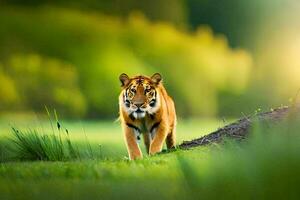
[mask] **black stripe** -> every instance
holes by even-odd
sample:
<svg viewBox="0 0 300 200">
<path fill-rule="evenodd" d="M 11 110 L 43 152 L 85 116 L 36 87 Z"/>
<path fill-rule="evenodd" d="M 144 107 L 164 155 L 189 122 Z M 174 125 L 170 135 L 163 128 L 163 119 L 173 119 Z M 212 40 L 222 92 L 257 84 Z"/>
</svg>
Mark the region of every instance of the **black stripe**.
<svg viewBox="0 0 300 200">
<path fill-rule="evenodd" d="M 126 90 L 123 94 L 123 102 L 128 109 L 130 106 L 130 101 L 126 99 L 128 98 L 124 95 L 126 95 Z"/>
<path fill-rule="evenodd" d="M 130 83 L 127 88 L 128 89 L 134 84 L 132 83 Z"/>
<path fill-rule="evenodd" d="M 127 89 L 125 89 L 125 91 L 123 93 L 123 103 L 125 103 L 127 98 Z"/>
<path fill-rule="evenodd" d="M 129 100 L 125 100 L 124 105 L 125 103 L 125 106 L 129 108 L 130 106 L 130 101 Z"/>
<path fill-rule="evenodd" d="M 126 100 L 128 97 L 128 92 L 129 88 L 126 88 L 125 94 Z"/>
<path fill-rule="evenodd" d="M 126 91 L 123 93 L 123 101 L 125 104 L 126 99 L 125 95 Z"/>
<path fill-rule="evenodd" d="M 157 122 L 151 127 L 150 132 L 151 134 L 152 132 L 152 131 L 160 125 L 160 122 Z"/>
<path fill-rule="evenodd" d="M 127 126 L 131 128 L 132 128 L 140 133 L 141 133 L 141 130 L 137 127 L 129 123 L 126 123 Z"/>
<path fill-rule="evenodd" d="M 155 117 L 155 112 L 154 114 L 150 114 L 150 117 L 153 121 Z"/>
<path fill-rule="evenodd" d="M 125 91 L 126 97 L 127 99 L 128 97 L 128 93 L 130 92 L 128 92 L 131 87 L 133 84 L 131 82 L 127 87 Z"/>
</svg>

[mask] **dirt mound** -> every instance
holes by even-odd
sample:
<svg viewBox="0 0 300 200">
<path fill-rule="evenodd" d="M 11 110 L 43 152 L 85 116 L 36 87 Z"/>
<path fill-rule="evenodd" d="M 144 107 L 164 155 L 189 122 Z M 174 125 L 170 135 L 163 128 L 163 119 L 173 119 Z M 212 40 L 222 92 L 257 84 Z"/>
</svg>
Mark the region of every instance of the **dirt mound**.
<svg viewBox="0 0 300 200">
<path fill-rule="evenodd" d="M 248 134 L 252 124 L 255 122 L 260 121 L 264 123 L 275 123 L 287 117 L 295 111 L 299 112 L 299 107 L 282 107 L 270 111 L 256 114 L 249 116 L 244 117 L 240 119 L 235 122 L 225 126 L 225 127 L 221 128 L 216 131 L 202 137 L 189 141 L 185 141 L 178 147 L 182 149 L 187 149 L 199 146 L 201 146 L 213 143 L 218 143 L 222 141 L 227 138 L 238 140 L 242 140 L 246 138 Z"/>
</svg>

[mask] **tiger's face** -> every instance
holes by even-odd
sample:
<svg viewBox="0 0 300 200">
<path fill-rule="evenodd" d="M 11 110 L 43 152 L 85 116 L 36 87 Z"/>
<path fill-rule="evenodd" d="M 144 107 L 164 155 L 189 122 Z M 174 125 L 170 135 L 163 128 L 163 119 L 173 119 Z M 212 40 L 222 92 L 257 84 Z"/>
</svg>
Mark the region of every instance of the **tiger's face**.
<svg viewBox="0 0 300 200">
<path fill-rule="evenodd" d="M 144 118 L 147 113 L 151 115 L 156 112 L 160 105 L 158 95 L 157 86 L 161 80 L 161 75 L 157 73 L 150 78 L 143 76 L 137 76 L 133 78 L 129 78 L 126 74 L 121 74 L 119 78 L 122 84 L 123 89 L 123 93 L 122 95 L 123 99 L 122 105 L 125 111 L 132 117 L 136 119 Z"/>
</svg>

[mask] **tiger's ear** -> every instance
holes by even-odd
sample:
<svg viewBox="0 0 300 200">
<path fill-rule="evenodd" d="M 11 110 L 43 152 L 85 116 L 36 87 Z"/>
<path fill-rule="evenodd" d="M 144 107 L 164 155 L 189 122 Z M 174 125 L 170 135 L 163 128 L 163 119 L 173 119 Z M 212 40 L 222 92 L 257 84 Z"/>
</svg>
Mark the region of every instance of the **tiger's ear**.
<svg viewBox="0 0 300 200">
<path fill-rule="evenodd" d="M 162 78 L 162 76 L 158 73 L 156 73 L 151 76 L 151 80 L 156 84 L 159 84 L 161 82 Z"/>
<path fill-rule="evenodd" d="M 119 80 L 121 81 L 121 85 L 122 87 L 128 84 L 130 80 L 130 79 L 127 74 L 123 73 L 119 76 Z"/>
</svg>

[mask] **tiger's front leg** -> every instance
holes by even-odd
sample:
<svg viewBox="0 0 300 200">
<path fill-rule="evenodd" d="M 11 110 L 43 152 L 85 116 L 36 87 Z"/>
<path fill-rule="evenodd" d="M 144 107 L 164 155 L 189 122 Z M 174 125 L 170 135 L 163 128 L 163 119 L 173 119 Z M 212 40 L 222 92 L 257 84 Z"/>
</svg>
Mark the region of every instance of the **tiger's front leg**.
<svg viewBox="0 0 300 200">
<path fill-rule="evenodd" d="M 156 153 L 161 152 L 164 142 L 167 136 L 168 130 L 166 125 L 162 124 L 160 124 L 157 129 L 155 133 L 154 132 L 154 136 L 153 140 L 150 145 L 150 149 L 149 153 L 150 155 L 154 155 Z"/>
<path fill-rule="evenodd" d="M 136 134 L 134 129 L 131 128 L 127 126 L 125 127 L 124 128 L 125 138 L 127 149 L 130 159 L 131 160 L 136 160 L 134 159 L 143 158 L 142 153 L 139 147 Z"/>
</svg>

